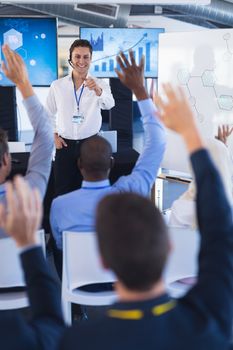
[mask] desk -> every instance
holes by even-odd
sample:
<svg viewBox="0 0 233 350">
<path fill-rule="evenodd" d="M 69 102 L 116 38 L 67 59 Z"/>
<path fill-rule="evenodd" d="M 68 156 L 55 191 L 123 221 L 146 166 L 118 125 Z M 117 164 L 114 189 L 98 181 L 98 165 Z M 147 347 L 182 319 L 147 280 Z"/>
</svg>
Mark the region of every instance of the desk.
<svg viewBox="0 0 233 350">
<path fill-rule="evenodd" d="M 162 212 L 165 208 L 166 209 L 170 208 L 174 200 L 178 198 L 187 188 L 191 180 L 190 176 L 187 174 L 169 171 L 162 169 L 162 173 L 161 173 L 157 176 L 156 185 L 156 198 L 155 203 Z"/>
<path fill-rule="evenodd" d="M 187 184 L 191 183 L 191 178 L 184 177 L 177 175 L 171 175 L 163 173 L 160 173 L 157 177 L 158 179 L 174 182 L 178 183 Z"/>
<path fill-rule="evenodd" d="M 132 149 L 125 149 L 113 154 L 115 161 L 114 166 L 110 173 L 110 181 L 112 185 L 120 176 L 130 174 L 138 158 L 139 153 Z M 49 179 L 47 190 L 45 196 L 43 206 L 44 204 L 44 213 L 42 226 L 45 230 L 45 232 L 50 232 L 49 217 L 51 203 L 55 195 L 54 186 L 54 180 L 53 167 L 52 165 L 51 173 Z M 17 174 L 25 175 L 27 169 L 28 161 L 30 153 L 26 152 L 24 153 L 12 153 L 12 159 L 15 160 L 12 164 L 12 170 L 10 175 L 7 179 L 11 179 Z M 82 178 L 80 175 L 80 186 L 81 187 Z"/>
</svg>

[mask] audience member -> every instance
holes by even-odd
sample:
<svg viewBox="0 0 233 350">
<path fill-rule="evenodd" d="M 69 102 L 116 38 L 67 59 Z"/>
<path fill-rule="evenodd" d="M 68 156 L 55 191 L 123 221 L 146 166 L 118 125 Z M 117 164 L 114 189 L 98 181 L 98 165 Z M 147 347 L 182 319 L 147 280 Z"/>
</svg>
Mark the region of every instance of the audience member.
<svg viewBox="0 0 233 350">
<path fill-rule="evenodd" d="M 163 102 L 157 95 L 156 102 L 160 110 L 160 116 L 167 127 L 181 134 L 187 146 L 196 180 L 197 192 L 197 212 L 201 238 L 199 260 L 198 280 L 196 285 L 183 297 L 174 301 L 166 294 L 162 275 L 165 262 L 169 252 L 169 243 L 166 227 L 159 212 L 150 201 L 135 194 L 112 194 L 103 199 L 99 204 L 97 210 L 96 229 L 102 261 L 105 267 L 113 270 L 119 279 L 116 285 L 119 301 L 109 309 L 102 320 L 73 327 L 67 331 L 61 342 L 60 350 L 77 348 L 82 349 L 91 349 L 94 343 L 95 348 L 128 349 L 169 349 L 210 350 L 229 349 L 232 329 L 233 305 L 232 297 L 233 289 L 233 224 L 231 210 L 219 175 L 213 164 L 198 132 L 191 109 L 188 104 L 182 90 L 174 91 L 170 85 L 165 85 L 164 89 L 167 100 Z"/>
<path fill-rule="evenodd" d="M 196 196 L 196 189 L 195 180 L 192 180 L 188 188 L 178 199 L 174 201 L 171 207 L 171 210 L 167 211 L 166 215 L 168 216 L 168 224 L 172 226 L 183 227 L 188 227 L 197 228 L 196 205 L 195 206 Z M 217 139 L 208 139 L 206 141 L 209 152 L 212 159 L 222 178 L 224 189 L 230 204 L 233 205 L 233 165 L 231 157 L 228 149 L 225 144 Z"/>
<path fill-rule="evenodd" d="M 25 65 L 21 57 L 17 53 L 13 51 L 5 44 L 2 48 L 7 64 L 2 63 L 2 68 L 5 75 L 17 86 L 23 97 L 28 116 L 32 124 L 35 135 L 32 146 L 26 174 L 25 178 L 32 187 L 36 187 L 40 190 L 41 196 L 44 196 L 50 171 L 53 147 L 53 136 L 52 129 L 48 115 L 46 111 L 36 96 L 30 83 Z M 5 181 L 11 170 L 11 154 L 10 156 L 7 140 L 7 134 L 4 130 L 0 130 L 0 200 L 4 200 L 5 196 Z M 5 233 L 0 229 L 0 237 L 4 237 Z"/>
<path fill-rule="evenodd" d="M 170 247 L 166 226 L 158 210 L 151 201 L 137 194 L 130 193 L 112 194 L 101 200 L 97 208 L 96 223 L 96 230 L 101 255 L 104 266 L 113 270 L 119 279 L 115 287 L 118 294 L 119 301 L 110 307 L 100 320 L 82 323 L 67 330 L 60 341 L 59 349 L 92 349 L 93 347 L 107 349 L 163 349 L 216 350 L 229 348 L 232 328 L 233 304 L 232 298 L 233 288 L 233 226 L 231 210 L 219 175 L 211 160 L 199 134 L 191 110 L 181 89 L 174 91 L 169 84 L 164 86 L 166 103 L 157 96 L 155 100 L 160 110 L 159 115 L 167 127 L 181 134 L 187 146 L 196 180 L 197 192 L 197 212 L 201 238 L 199 260 L 198 282 L 185 296 L 177 300 L 172 300 L 166 293 L 162 276 L 165 263 L 169 253 Z M 22 179 L 16 179 L 14 194 L 12 185 L 7 185 L 7 204 L 9 209 L 6 213 L 2 204 L 0 208 L 0 224 L 16 241 L 17 245 L 24 249 L 21 256 L 26 276 L 33 313 L 33 323 L 17 322 L 16 318 L 3 320 L 0 327 L 1 341 L 7 344 L 17 341 L 17 349 L 42 349 L 58 340 L 63 326 L 57 298 L 57 290 L 44 262 L 40 248 L 35 247 L 34 232 L 38 225 L 40 206 L 37 193 L 32 192 Z M 18 337 L 12 337 L 12 333 L 4 331 L 8 321 L 7 331 L 13 328 Z"/>
<path fill-rule="evenodd" d="M 59 286 L 53 277 L 45 261 L 41 247 L 37 246 L 35 232 L 39 226 L 42 212 L 40 195 L 38 189 L 31 189 L 27 181 L 20 177 L 16 177 L 14 183 L 5 183 L 7 210 L 2 202 L 0 205 L 0 227 L 14 239 L 19 249 L 20 258 L 24 270 L 30 306 L 30 320 L 26 320 L 19 311 L 13 310 L 0 311 L 0 339 L 1 349 L 8 350 L 56 350 L 58 341 L 64 328 L 61 309 Z"/>
<path fill-rule="evenodd" d="M 219 125 L 218 128 L 218 130 L 216 138 L 217 139 L 221 141 L 227 146 L 228 139 L 230 135 L 231 135 L 233 131 L 233 127 L 231 127 L 228 125 Z"/>
<path fill-rule="evenodd" d="M 145 142 L 143 150 L 131 174 L 127 176 L 122 176 L 111 186 L 108 178 L 110 170 L 113 165 L 112 150 L 110 145 L 106 140 L 99 136 L 94 136 L 85 141 L 81 146 L 78 165 L 84 180 L 80 189 L 56 198 L 53 202 L 51 207 L 50 220 L 52 232 L 58 249 L 62 250 L 62 232 L 66 230 L 73 231 L 93 231 L 96 206 L 100 199 L 107 194 L 114 192 L 136 192 L 148 196 L 157 174 L 165 149 L 165 133 L 164 128 L 156 116 L 155 107 L 148 95 L 144 86 L 144 58 L 137 67 L 132 52 L 130 53 L 131 63 L 128 61 L 123 53 L 118 58 L 119 65 L 121 66 L 122 72 L 117 72 L 120 79 L 127 87 L 133 91 L 137 98 L 142 117 L 143 126 L 145 131 Z"/>
</svg>

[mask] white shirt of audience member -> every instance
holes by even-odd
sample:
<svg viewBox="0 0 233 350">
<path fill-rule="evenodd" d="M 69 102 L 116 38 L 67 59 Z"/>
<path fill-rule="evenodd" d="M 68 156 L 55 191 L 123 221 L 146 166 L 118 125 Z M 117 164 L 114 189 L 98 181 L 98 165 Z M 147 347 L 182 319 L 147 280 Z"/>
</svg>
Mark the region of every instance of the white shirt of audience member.
<svg viewBox="0 0 233 350">
<path fill-rule="evenodd" d="M 182 194 L 178 199 L 173 202 L 168 220 L 168 223 L 170 226 L 187 227 L 197 228 L 196 211 L 196 206 L 195 202 L 196 194 L 196 190 L 195 181 L 193 180 L 190 184 L 187 191 Z M 216 139 L 208 139 L 206 142 L 207 147 L 214 163 L 219 172 L 222 179 L 227 197 L 231 205 L 233 204 L 233 162 L 230 154 L 228 149 L 225 144 L 220 141 Z M 206 202 L 205 205 L 209 205 Z"/>
</svg>

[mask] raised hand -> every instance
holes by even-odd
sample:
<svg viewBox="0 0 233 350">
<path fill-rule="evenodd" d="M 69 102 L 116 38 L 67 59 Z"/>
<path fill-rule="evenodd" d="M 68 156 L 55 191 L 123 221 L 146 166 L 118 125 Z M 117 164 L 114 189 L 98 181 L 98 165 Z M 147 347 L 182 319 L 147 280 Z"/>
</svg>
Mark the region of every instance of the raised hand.
<svg viewBox="0 0 233 350">
<path fill-rule="evenodd" d="M 122 51 L 117 57 L 117 61 L 121 69 L 121 71 L 115 69 L 115 71 L 122 83 L 135 93 L 136 96 L 138 100 L 148 98 L 148 95 L 144 86 L 144 56 L 142 57 L 140 62 L 139 65 L 136 64 L 134 56 L 132 50 L 129 51 L 130 61 L 126 58 L 125 54 Z"/>
<path fill-rule="evenodd" d="M 159 95 L 155 93 L 153 99 L 159 110 L 158 114 L 163 123 L 170 129 L 179 133 L 184 139 L 186 143 L 189 150 L 193 151 L 198 148 L 203 147 L 203 144 L 197 128 L 193 113 L 185 95 L 181 87 L 175 89 L 169 84 L 163 84 L 163 88 L 164 94 L 165 99 L 162 99 Z"/>
<path fill-rule="evenodd" d="M 155 93 L 154 96 L 154 101 L 157 106 L 159 110 L 159 115 L 166 127 L 179 133 L 182 134 L 192 129 L 195 124 L 194 117 L 190 106 L 182 89 L 179 86 L 176 90 L 169 84 L 163 84 L 163 90 L 165 95 L 165 99 L 163 99 Z"/>
<path fill-rule="evenodd" d="M 3 61 L 2 63 L 2 67 L 3 71 L 7 78 L 8 78 L 17 85 L 25 81 L 28 81 L 28 76 L 27 72 L 26 67 L 23 60 L 20 55 L 10 49 L 8 45 L 3 45 L 2 50 L 4 54 L 5 58 L 7 62 L 7 66 Z"/>
<path fill-rule="evenodd" d="M 54 136 L 55 145 L 56 149 L 62 149 L 63 147 L 67 147 L 67 145 L 65 141 L 62 137 L 55 133 Z"/>
<path fill-rule="evenodd" d="M 221 140 L 219 141 L 223 142 L 226 146 L 228 138 L 232 133 L 233 131 L 233 127 L 231 127 L 228 125 L 220 125 L 222 126 L 218 126 L 218 133 L 216 137 L 216 139 Z"/>
<path fill-rule="evenodd" d="M 6 183 L 6 205 L 2 203 L 0 205 L 0 227 L 4 229 L 5 232 L 15 240 L 17 245 L 20 247 L 31 245 L 36 243 L 35 233 L 39 226 L 41 220 L 42 214 L 42 207 L 40 195 L 38 189 L 31 189 L 25 180 L 20 176 L 15 177 L 13 184 L 12 182 Z"/>
<path fill-rule="evenodd" d="M 88 79 L 85 79 L 84 85 L 91 90 L 94 90 L 97 96 L 100 96 L 102 94 L 102 90 L 97 84 L 95 80 L 91 78 L 86 78 Z"/>
<path fill-rule="evenodd" d="M 2 50 L 7 63 L 6 65 L 3 61 L 2 64 L 2 69 L 7 78 L 11 80 L 18 87 L 22 94 L 24 98 L 28 97 L 34 94 L 33 91 L 32 87 L 29 81 L 26 67 L 24 62 L 20 55 L 10 49 L 8 45 L 3 45 Z"/>
</svg>

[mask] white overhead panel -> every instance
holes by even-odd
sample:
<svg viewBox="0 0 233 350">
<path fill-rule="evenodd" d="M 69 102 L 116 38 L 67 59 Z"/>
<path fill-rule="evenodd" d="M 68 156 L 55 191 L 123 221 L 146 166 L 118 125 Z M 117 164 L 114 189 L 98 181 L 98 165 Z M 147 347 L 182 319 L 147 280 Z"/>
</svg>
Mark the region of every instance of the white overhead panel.
<svg viewBox="0 0 233 350">
<path fill-rule="evenodd" d="M 118 4 L 127 5 L 129 4 L 133 5 L 137 4 L 142 5 L 154 5 L 158 4 L 163 5 L 188 5 L 186 4 L 193 5 L 209 5 L 211 2 L 211 0 L 142 0 L 130 0 L 117 0 L 112 2 Z M 35 3 L 44 4 L 57 4 L 61 2 L 58 0 L 16 0 L 6 1 L 2 0 L 1 3 L 6 3 L 10 4 L 14 3 L 23 4 Z M 62 4 L 94 4 L 92 3 L 101 4 L 109 4 L 109 1 L 105 0 L 62 0 Z"/>
<path fill-rule="evenodd" d="M 184 5 L 188 4 L 199 5 L 209 5 L 211 2 L 211 0 L 142 0 L 134 0 L 128 1 L 130 0 L 116 0 L 115 3 L 120 4 L 129 4 L 133 5 L 137 4 L 144 5 L 154 5 L 158 4 L 165 5 L 163 4 L 170 5 Z M 93 1 L 93 0 L 77 0 L 75 1 L 81 4 L 82 3 L 93 3 Z M 96 0 L 98 1 L 94 1 L 95 3 L 102 4 L 109 4 L 109 1 L 103 0 Z"/>
</svg>

